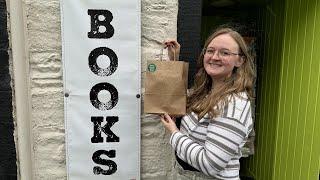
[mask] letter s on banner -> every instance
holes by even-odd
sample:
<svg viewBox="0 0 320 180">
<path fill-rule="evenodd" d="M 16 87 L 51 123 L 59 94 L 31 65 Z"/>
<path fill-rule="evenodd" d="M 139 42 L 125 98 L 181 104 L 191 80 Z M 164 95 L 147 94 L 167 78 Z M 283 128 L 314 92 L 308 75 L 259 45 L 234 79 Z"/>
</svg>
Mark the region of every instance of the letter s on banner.
<svg viewBox="0 0 320 180">
<path fill-rule="evenodd" d="M 101 158 L 101 155 L 105 155 L 109 157 L 109 158 L 113 158 L 116 157 L 116 151 L 114 150 L 107 151 L 105 150 L 97 150 L 92 156 L 92 160 L 97 164 L 104 165 L 108 166 L 107 170 L 102 169 L 100 166 L 95 166 L 93 169 L 93 173 L 97 175 L 101 174 L 106 175 L 110 175 L 116 172 L 117 170 L 117 165 L 114 161 L 110 160 L 108 160 Z"/>
</svg>

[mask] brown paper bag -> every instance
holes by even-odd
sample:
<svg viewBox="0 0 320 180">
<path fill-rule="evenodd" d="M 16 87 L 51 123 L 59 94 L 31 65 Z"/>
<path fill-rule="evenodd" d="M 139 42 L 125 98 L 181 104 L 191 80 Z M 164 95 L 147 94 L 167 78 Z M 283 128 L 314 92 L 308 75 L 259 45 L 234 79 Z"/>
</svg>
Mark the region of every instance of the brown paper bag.
<svg viewBox="0 0 320 180">
<path fill-rule="evenodd" d="M 148 60 L 147 63 L 147 69 L 146 74 L 144 100 L 144 113 L 160 114 L 167 113 L 174 116 L 180 116 L 186 114 L 186 100 L 188 80 L 188 63 L 181 61 L 172 61 L 152 60 Z"/>
</svg>

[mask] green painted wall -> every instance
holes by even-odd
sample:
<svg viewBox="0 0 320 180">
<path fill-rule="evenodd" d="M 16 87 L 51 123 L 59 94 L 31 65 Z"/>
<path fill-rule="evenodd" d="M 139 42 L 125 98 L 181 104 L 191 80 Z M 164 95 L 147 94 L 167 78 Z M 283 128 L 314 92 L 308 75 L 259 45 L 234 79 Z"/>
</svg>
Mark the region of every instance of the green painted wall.
<svg viewBox="0 0 320 180">
<path fill-rule="evenodd" d="M 256 113 L 255 127 L 256 131 L 256 149 L 255 154 L 253 157 L 244 160 L 247 172 L 253 176 L 258 180 L 266 179 L 267 180 L 271 180 L 273 175 L 273 169 L 275 161 L 274 159 L 276 151 L 274 151 L 276 144 L 277 123 L 279 95 L 280 84 L 279 83 L 279 79 L 281 71 L 281 61 L 283 48 L 284 19 L 283 21 L 284 14 L 283 9 L 284 5 L 284 1 L 273 1 L 273 3 L 267 6 L 261 7 L 259 12 L 257 15 L 257 25 L 260 33 L 258 37 L 258 52 L 256 61 L 258 67 L 257 72 L 257 76 Z"/>
<path fill-rule="evenodd" d="M 274 0 L 270 5 L 262 8 L 258 16 L 259 29 L 261 29 L 262 35 L 260 47 L 264 50 L 259 53 L 258 63 L 262 66 L 258 81 L 256 126 L 257 136 L 256 143 L 257 147 L 255 156 L 250 158 L 245 161 L 246 170 L 258 180 L 317 180 L 319 175 L 320 163 L 320 69 L 320 0 L 296 0 L 278 1 Z"/>
</svg>

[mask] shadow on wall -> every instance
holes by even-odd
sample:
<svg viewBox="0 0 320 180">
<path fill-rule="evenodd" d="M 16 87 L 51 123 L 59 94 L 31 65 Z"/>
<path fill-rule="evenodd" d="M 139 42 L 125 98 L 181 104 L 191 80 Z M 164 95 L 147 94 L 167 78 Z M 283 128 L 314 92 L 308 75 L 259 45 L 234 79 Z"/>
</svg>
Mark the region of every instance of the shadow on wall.
<svg viewBox="0 0 320 180">
<path fill-rule="evenodd" d="M 17 179 L 16 153 L 14 139 L 13 134 L 14 129 L 12 113 L 12 92 L 10 83 L 11 79 L 9 72 L 9 62 L 8 47 L 9 43 L 7 29 L 7 19 L 6 0 L 0 0 L 0 62 L 0 179 L 11 180 Z"/>
</svg>

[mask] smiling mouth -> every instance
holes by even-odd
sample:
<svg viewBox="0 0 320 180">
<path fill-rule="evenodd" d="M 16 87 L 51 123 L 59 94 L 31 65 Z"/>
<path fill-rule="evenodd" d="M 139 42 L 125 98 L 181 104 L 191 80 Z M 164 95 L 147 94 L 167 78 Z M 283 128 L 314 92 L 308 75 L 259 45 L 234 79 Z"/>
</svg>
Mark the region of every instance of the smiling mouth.
<svg viewBox="0 0 320 180">
<path fill-rule="evenodd" d="M 221 67 L 222 65 L 221 64 L 213 63 L 208 63 L 210 66 L 215 67 Z"/>
</svg>

